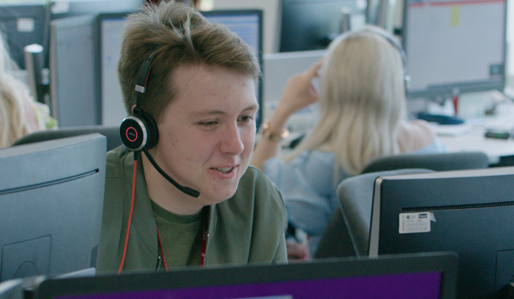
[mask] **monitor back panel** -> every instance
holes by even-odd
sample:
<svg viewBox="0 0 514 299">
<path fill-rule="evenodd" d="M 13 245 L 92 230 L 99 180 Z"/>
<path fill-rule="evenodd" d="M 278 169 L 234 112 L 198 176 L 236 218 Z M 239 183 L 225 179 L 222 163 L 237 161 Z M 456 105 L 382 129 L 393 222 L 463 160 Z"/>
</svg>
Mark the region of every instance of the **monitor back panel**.
<svg viewBox="0 0 514 299">
<path fill-rule="evenodd" d="M 514 168 L 510 168 L 510 174 L 501 175 L 441 178 L 438 173 L 417 176 L 427 176 L 432 178 L 420 179 L 383 179 L 379 185 L 380 209 L 379 234 L 371 233 L 370 242 L 378 241 L 378 247 L 370 245 L 370 255 L 392 254 L 448 250 L 457 252 L 460 258 L 458 298 L 495 298 L 504 291 L 514 274 L 514 192 Z M 483 170 L 467 172 L 481 174 Z M 373 216 L 372 230 L 376 219 Z"/>
<path fill-rule="evenodd" d="M 99 243 L 105 181 L 105 154 L 106 138 L 98 134 L 86 135 L 18 146 L 0 150 L 0 168 L 4 173 L 0 182 L 0 281 L 37 275 L 47 275 L 52 276 L 96 266 L 97 247 Z"/>
</svg>

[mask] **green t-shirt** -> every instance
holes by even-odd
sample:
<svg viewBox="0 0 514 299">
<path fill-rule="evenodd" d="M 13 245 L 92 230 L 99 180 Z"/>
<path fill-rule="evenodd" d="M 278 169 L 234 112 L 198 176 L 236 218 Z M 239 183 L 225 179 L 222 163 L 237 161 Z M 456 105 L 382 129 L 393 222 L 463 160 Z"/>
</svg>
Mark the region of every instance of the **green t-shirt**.
<svg viewBox="0 0 514 299">
<path fill-rule="evenodd" d="M 195 265 L 199 266 L 201 259 L 202 230 L 202 211 L 193 215 L 178 215 L 170 212 L 157 205 L 152 200 L 152 204 L 158 230 L 168 268 L 190 266 Z M 161 261 L 159 269 L 164 270 L 164 266 Z M 159 256 L 162 254 L 159 249 Z"/>
</svg>

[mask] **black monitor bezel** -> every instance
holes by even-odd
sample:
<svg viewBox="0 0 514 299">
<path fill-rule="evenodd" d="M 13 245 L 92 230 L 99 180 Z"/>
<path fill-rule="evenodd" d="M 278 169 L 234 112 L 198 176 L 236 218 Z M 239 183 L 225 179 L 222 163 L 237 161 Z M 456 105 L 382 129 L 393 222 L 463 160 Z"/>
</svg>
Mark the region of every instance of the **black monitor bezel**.
<svg viewBox="0 0 514 299">
<path fill-rule="evenodd" d="M 102 275 L 95 277 L 89 277 L 66 279 L 46 280 L 38 288 L 36 292 L 38 299 L 52 299 L 61 296 L 86 295 L 90 294 L 124 292 L 148 290 L 184 288 L 274 282 L 279 282 L 344 277 L 429 272 L 435 271 L 443 273 L 441 285 L 441 299 L 447 299 L 454 298 L 458 259 L 456 254 L 449 252 L 441 252 L 437 253 L 429 253 L 383 256 L 379 258 L 353 258 L 316 260 L 308 263 L 301 263 L 266 265 L 234 266 L 220 266 L 204 269 L 194 267 L 179 269 L 167 272 L 145 273 L 136 273 L 121 275 Z"/>
</svg>

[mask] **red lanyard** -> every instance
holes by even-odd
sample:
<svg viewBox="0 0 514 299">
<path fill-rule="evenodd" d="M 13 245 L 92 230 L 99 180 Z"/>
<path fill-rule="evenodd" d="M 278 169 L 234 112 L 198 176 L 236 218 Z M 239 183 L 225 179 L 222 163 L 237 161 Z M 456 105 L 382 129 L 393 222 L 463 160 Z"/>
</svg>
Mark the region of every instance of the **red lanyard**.
<svg viewBox="0 0 514 299">
<path fill-rule="evenodd" d="M 202 234 L 201 255 L 201 265 L 202 269 L 205 265 L 205 261 L 207 242 L 207 235 L 208 237 L 207 230 L 207 217 L 203 217 Z M 163 264 L 166 271 L 169 271 L 168 267 L 167 262 L 165 258 L 163 249 L 158 229 L 157 227 L 157 234 L 159 247 L 162 258 Z"/>
</svg>

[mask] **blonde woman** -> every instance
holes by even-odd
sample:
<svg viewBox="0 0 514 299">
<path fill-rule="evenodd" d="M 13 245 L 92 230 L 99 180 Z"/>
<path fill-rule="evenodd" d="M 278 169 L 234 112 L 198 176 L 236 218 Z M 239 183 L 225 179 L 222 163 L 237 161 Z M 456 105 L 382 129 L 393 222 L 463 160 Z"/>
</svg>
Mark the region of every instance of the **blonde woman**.
<svg viewBox="0 0 514 299">
<path fill-rule="evenodd" d="M 329 220 L 338 206 L 336 187 L 344 178 L 359 174 L 373 158 L 404 153 L 428 153 L 445 151 L 425 122 L 419 120 L 410 122 L 407 119 L 404 74 L 404 68 L 400 51 L 388 38 L 394 38 L 378 27 L 366 26 L 360 30 L 346 33 L 332 42 L 324 59 L 315 64 L 307 71 L 290 78 L 270 121 L 264 125 L 263 135 L 255 149 L 251 164 L 265 172 L 279 188 L 286 203 L 289 222 L 311 236 L 310 249 L 313 254 Z M 297 111 L 315 102 L 319 103 L 319 121 L 289 156 L 282 160 L 276 157 L 280 146 L 281 134 L 289 117 Z M 320 80 L 319 95 L 311 82 L 318 75 Z"/>
<path fill-rule="evenodd" d="M 13 72 L 18 70 L 18 67 L 11 58 L 4 40 L 0 37 L 0 148 L 11 146 L 15 141 L 24 135 L 32 132 L 56 127 L 56 121 L 49 116 L 49 110 L 47 106 L 36 102 L 29 96 L 28 89 L 25 83 L 13 76 Z"/>
</svg>

